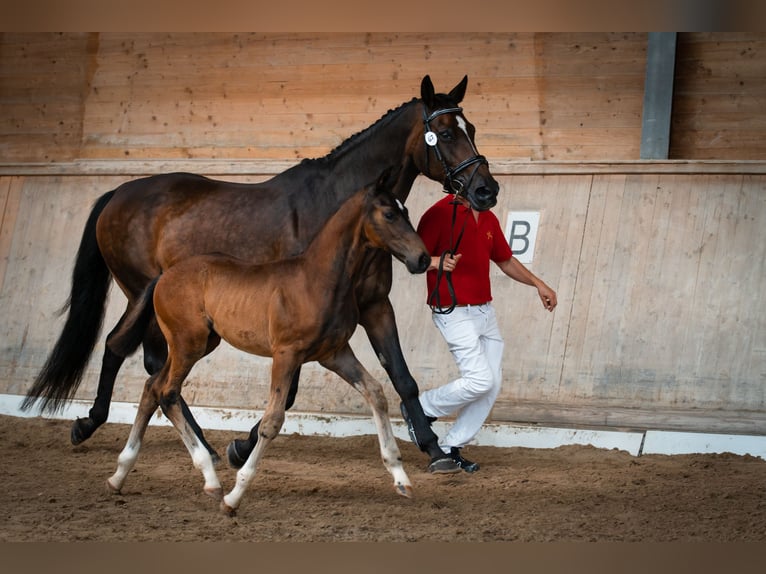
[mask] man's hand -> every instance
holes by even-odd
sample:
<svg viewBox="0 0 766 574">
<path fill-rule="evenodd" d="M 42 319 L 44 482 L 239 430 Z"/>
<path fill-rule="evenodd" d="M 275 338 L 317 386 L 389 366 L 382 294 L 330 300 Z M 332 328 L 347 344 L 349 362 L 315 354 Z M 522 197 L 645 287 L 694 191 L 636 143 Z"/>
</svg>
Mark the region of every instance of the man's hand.
<svg viewBox="0 0 766 574">
<path fill-rule="evenodd" d="M 450 272 L 454 271 L 457 264 L 462 255 L 458 253 L 454 256 L 446 255 L 443 262 L 443 271 Z M 432 256 L 431 261 L 431 265 L 428 270 L 438 270 L 439 268 L 441 257 L 439 256 Z"/>
<path fill-rule="evenodd" d="M 549 287 L 546 284 L 542 283 L 538 287 L 538 293 L 541 300 L 545 309 L 549 311 L 553 311 L 557 305 L 557 297 L 555 292 Z"/>
</svg>

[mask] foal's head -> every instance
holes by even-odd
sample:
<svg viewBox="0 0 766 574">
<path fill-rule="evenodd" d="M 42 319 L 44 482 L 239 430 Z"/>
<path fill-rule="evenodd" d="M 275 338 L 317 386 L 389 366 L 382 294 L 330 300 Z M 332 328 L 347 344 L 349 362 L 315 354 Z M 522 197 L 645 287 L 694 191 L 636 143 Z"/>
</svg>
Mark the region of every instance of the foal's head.
<svg viewBox="0 0 766 574">
<path fill-rule="evenodd" d="M 385 250 L 404 263 L 410 273 L 422 273 L 426 271 L 431 260 L 425 246 L 410 222 L 406 208 L 390 191 L 396 176 L 391 174 L 390 168 L 382 174 L 376 183 L 366 188 L 365 195 L 365 207 L 363 211 L 363 232 L 369 243 L 374 247 Z"/>
</svg>

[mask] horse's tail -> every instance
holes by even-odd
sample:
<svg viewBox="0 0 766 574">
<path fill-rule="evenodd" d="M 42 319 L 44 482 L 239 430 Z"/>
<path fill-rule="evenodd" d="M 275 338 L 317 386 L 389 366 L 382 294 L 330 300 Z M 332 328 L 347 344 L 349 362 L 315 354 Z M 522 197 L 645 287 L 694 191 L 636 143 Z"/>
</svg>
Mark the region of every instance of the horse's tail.
<svg viewBox="0 0 766 574">
<path fill-rule="evenodd" d="M 117 355 L 126 357 L 132 354 L 143 341 L 147 328 L 154 315 L 153 294 L 160 276 L 157 276 L 145 289 L 130 311 L 121 322 L 119 329 L 110 335 L 108 344 L 111 350 Z"/>
<path fill-rule="evenodd" d="M 94 205 L 85 226 L 73 269 L 71 290 L 69 298 L 59 313 L 69 312 L 65 324 L 57 342 L 21 405 L 22 410 L 28 410 L 38 398 L 42 400 L 41 410 L 54 412 L 63 408 L 65 402 L 72 398 L 78 387 L 100 332 L 105 312 L 107 297 L 111 283 L 111 274 L 98 247 L 96 236 L 96 224 L 101 213 L 115 192 L 110 191 L 99 198 Z"/>
</svg>

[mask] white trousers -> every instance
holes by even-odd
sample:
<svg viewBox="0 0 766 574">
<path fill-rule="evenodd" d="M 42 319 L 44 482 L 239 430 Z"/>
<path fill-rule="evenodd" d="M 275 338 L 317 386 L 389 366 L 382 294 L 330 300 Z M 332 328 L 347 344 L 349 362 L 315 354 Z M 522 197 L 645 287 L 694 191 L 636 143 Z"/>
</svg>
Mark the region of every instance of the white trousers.
<svg viewBox="0 0 766 574">
<path fill-rule="evenodd" d="M 488 303 L 484 305 L 457 307 L 449 314 L 432 314 L 432 319 L 447 343 L 460 373 L 460 377 L 442 386 L 421 392 L 419 398 L 425 414 L 432 417 L 442 417 L 457 413 L 456 419 L 446 435 L 438 442 L 445 453 L 449 453 L 451 447 L 463 447 L 475 437 L 488 417 L 500 390 L 502 379 L 501 367 L 504 342 L 497 323 L 495 311 L 492 305 Z"/>
</svg>

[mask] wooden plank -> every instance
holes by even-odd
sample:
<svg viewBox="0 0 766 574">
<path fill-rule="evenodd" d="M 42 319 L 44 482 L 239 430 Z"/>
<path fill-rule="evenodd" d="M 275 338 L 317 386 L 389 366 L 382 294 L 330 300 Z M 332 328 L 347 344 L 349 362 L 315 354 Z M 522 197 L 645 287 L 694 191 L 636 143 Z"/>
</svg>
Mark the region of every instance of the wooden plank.
<svg viewBox="0 0 766 574">
<path fill-rule="evenodd" d="M 0 177 L 0 293 L 3 292 L 4 281 L 10 255 L 17 220 L 21 191 L 23 184 L 24 177 Z"/>
</svg>

